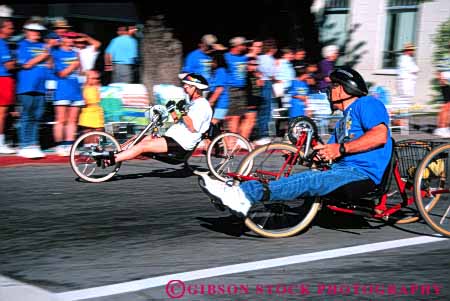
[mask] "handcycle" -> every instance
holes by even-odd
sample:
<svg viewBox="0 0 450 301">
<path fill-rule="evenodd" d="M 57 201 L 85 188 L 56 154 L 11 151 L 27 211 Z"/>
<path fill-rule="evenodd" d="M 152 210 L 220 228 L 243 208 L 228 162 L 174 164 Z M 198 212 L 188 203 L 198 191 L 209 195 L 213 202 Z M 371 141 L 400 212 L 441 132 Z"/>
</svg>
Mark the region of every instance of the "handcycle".
<svg viewBox="0 0 450 301">
<path fill-rule="evenodd" d="M 121 143 L 110 133 L 98 131 L 89 132 L 82 135 L 74 142 L 70 152 L 70 163 L 71 167 L 77 176 L 83 180 L 88 182 L 97 183 L 107 181 L 117 174 L 121 166 L 121 162 L 111 165 L 105 164 L 104 160 L 108 157 L 110 152 L 117 153 L 121 151 L 132 147 L 141 141 L 148 134 L 158 138 L 162 135 L 160 131 L 169 114 L 166 107 L 162 105 L 154 105 L 145 108 L 148 112 L 149 122 L 142 131 Z M 226 179 L 224 175 L 231 170 L 235 170 L 239 163 L 238 161 L 245 157 L 253 148 L 247 139 L 238 134 L 232 133 L 225 133 L 217 126 L 211 125 L 209 130 L 202 137 L 202 139 L 212 140 L 208 147 L 207 151 L 199 155 L 206 155 L 206 164 L 208 169 L 218 178 L 222 180 Z M 170 164 L 184 164 L 184 168 L 189 168 L 188 161 L 195 151 L 195 147 L 192 151 L 188 152 L 183 156 L 179 156 L 171 153 L 157 154 L 143 154 L 147 157 Z M 143 108 L 142 106 L 138 107 L 126 106 L 130 108 Z"/>
<path fill-rule="evenodd" d="M 408 140 L 394 143 L 391 159 L 384 172 L 381 183 L 374 187 L 367 181 L 360 181 L 346 185 L 323 197 L 301 197 L 295 200 L 286 202 L 262 202 L 251 207 L 244 224 L 254 232 L 264 237 L 273 238 L 289 237 L 298 234 L 309 226 L 319 211 L 323 208 L 342 213 L 353 214 L 399 224 L 415 222 L 421 217 L 436 231 L 449 237 L 449 230 L 444 228 L 449 222 L 448 192 L 449 182 L 448 176 L 449 166 L 448 154 L 450 147 L 444 146 L 431 150 L 443 142 L 435 141 Z M 321 142 L 314 121 L 302 116 L 290 123 L 288 135 L 294 144 L 276 143 L 257 148 L 244 159 L 235 173 L 230 174 L 233 178 L 235 183 L 250 180 L 257 180 L 264 183 L 310 169 L 322 170 L 328 167 L 329 162 L 321 161 L 311 147 Z M 400 200 L 393 203 L 387 200 L 396 192 L 400 193 Z M 396 181 L 397 191 L 390 191 L 392 178 Z M 439 167 L 429 166 L 440 159 Z M 415 202 L 419 212 L 410 207 Z M 442 214 L 431 214 L 434 208 Z M 252 167 L 248 167 L 251 161 Z"/>
</svg>

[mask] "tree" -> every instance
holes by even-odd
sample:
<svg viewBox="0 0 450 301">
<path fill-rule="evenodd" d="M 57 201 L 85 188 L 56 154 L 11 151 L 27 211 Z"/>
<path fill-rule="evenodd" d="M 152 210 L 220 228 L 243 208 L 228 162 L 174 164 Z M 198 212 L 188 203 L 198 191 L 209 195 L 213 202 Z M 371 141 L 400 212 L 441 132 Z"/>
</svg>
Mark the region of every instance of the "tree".
<svg viewBox="0 0 450 301">
<path fill-rule="evenodd" d="M 174 38 L 172 30 L 165 25 L 165 17 L 161 15 L 151 17 L 145 24 L 143 38 L 140 46 L 143 59 L 143 63 L 141 67 L 141 76 L 142 82 L 147 88 L 151 97 L 153 96 L 153 86 L 159 84 L 171 84 L 178 85 L 179 81 L 177 75 L 181 69 L 182 59 L 182 45 L 180 41 Z"/>
</svg>

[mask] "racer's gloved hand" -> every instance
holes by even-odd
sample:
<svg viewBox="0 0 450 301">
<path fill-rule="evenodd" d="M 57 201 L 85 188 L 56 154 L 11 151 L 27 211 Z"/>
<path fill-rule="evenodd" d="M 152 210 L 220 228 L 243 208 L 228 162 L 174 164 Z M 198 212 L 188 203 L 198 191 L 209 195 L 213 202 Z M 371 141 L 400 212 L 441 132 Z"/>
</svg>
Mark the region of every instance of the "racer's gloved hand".
<svg viewBox="0 0 450 301">
<path fill-rule="evenodd" d="M 186 112 L 186 100 L 183 99 L 179 101 L 176 105 L 177 110 L 182 113 Z"/>
<path fill-rule="evenodd" d="M 166 103 L 166 107 L 169 113 L 170 113 L 174 112 L 176 108 L 176 104 L 175 101 L 171 100 Z"/>
</svg>

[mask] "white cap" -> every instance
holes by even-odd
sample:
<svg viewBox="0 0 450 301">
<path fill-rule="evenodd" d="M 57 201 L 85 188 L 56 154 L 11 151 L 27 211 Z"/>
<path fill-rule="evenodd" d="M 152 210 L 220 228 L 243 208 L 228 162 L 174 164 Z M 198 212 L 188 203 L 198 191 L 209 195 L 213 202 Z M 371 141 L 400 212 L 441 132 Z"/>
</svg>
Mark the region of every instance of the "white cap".
<svg viewBox="0 0 450 301">
<path fill-rule="evenodd" d="M 236 37 L 232 38 L 229 42 L 232 47 L 239 46 L 237 45 L 242 45 L 253 41 L 251 40 L 247 40 L 243 37 Z"/>
<path fill-rule="evenodd" d="M 217 42 L 217 37 L 214 35 L 211 34 L 207 34 L 203 36 L 201 40 L 203 43 L 209 46 L 211 46 Z"/>
<path fill-rule="evenodd" d="M 328 45 L 322 48 L 322 56 L 325 58 L 335 53 L 338 53 L 339 49 L 336 45 Z"/>
<path fill-rule="evenodd" d="M 46 30 L 46 26 L 45 28 L 43 25 L 36 23 L 31 23 L 24 25 L 24 27 L 23 28 L 27 30 L 41 31 Z"/>
</svg>

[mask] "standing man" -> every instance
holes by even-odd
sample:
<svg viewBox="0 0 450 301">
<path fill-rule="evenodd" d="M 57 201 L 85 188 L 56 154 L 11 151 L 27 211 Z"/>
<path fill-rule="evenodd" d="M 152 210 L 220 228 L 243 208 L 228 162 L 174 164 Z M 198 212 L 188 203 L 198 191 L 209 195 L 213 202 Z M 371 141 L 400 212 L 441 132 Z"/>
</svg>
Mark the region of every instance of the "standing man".
<svg viewBox="0 0 450 301">
<path fill-rule="evenodd" d="M 226 122 L 229 132 L 240 133 L 242 130 L 241 119 L 247 111 L 247 100 L 245 87 L 246 87 L 247 64 L 248 58 L 245 54 L 246 48 L 246 39 L 243 37 L 235 37 L 230 40 L 230 51 L 225 54 L 225 59 L 228 67 L 229 79 L 229 106 L 226 118 Z"/>
<path fill-rule="evenodd" d="M 258 130 L 258 140 L 254 142 L 257 145 L 262 145 L 270 143 L 272 141 L 269 137 L 269 122 L 271 121 L 271 117 L 273 97 L 272 85 L 275 78 L 275 61 L 274 54 L 278 51 L 275 39 L 268 39 L 263 42 L 263 48 L 262 53 L 264 54 L 258 56 L 258 71 L 261 75 L 262 85 L 262 93 L 261 91 L 262 101 L 259 105 L 257 118 Z"/>
<path fill-rule="evenodd" d="M 17 61 L 21 68 L 17 77 L 17 95 L 22 107 L 20 115 L 19 143 L 21 148 L 18 153 L 19 156 L 27 158 L 40 158 L 46 156 L 41 150 L 39 142 L 39 128 L 45 109 L 45 82 L 49 73 L 48 66 L 49 51 L 46 44 L 41 42 L 41 34 L 46 28 L 40 24 L 31 20 L 26 22 L 23 28 L 25 32 L 25 39 L 19 42 L 17 53 Z"/>
<path fill-rule="evenodd" d="M 209 82 L 211 80 L 212 66 L 212 58 L 210 54 L 215 50 L 226 50 L 223 46 L 216 43 L 217 39 L 215 35 L 209 34 L 205 34 L 201 39 L 197 49 L 189 53 L 186 58 L 184 64 L 182 68 L 180 77 L 182 78 L 188 73 L 193 73 L 198 74 L 202 76 Z"/>
<path fill-rule="evenodd" d="M 15 61 L 12 56 L 6 41 L 12 34 L 14 31 L 14 27 L 12 21 L 6 18 L 0 18 L 0 88 L 1 86 L 0 93 L 0 154 L 12 154 L 16 151 L 5 144 L 5 131 L 4 129 L 10 106 L 14 104 L 15 92 L 15 82 L 11 72 L 15 67 Z"/>
<path fill-rule="evenodd" d="M 136 40 L 132 36 L 135 31 L 135 26 L 119 26 L 117 32 L 118 36 L 116 38 L 112 39 L 106 49 L 104 58 L 105 60 L 105 71 L 112 71 L 112 83 L 134 83 L 134 70 L 138 56 L 138 45 Z"/>
<path fill-rule="evenodd" d="M 405 43 L 403 50 L 403 54 L 399 58 L 397 68 L 397 92 L 398 96 L 405 100 L 411 101 L 415 94 L 415 89 L 417 76 L 419 69 L 414 60 L 414 54 L 416 47 L 411 43 Z"/>
</svg>

